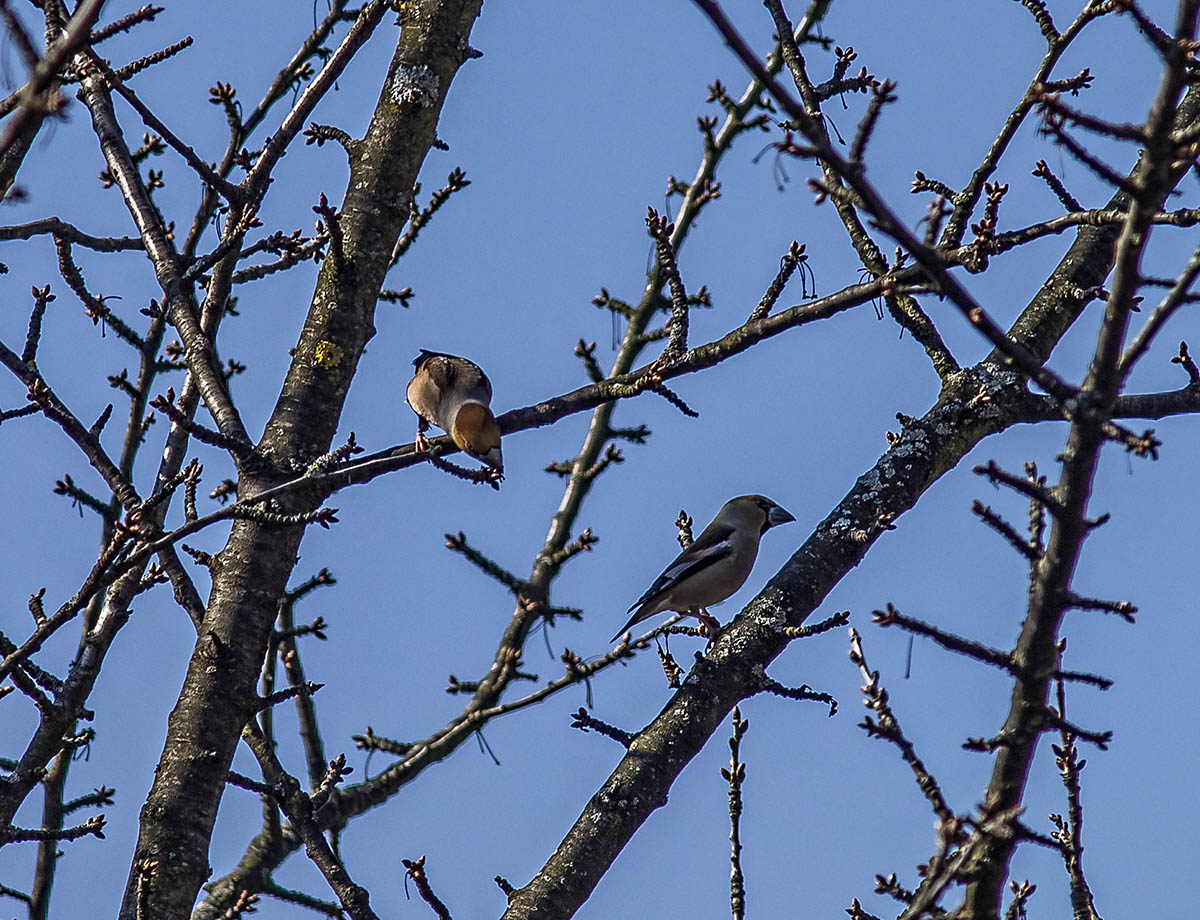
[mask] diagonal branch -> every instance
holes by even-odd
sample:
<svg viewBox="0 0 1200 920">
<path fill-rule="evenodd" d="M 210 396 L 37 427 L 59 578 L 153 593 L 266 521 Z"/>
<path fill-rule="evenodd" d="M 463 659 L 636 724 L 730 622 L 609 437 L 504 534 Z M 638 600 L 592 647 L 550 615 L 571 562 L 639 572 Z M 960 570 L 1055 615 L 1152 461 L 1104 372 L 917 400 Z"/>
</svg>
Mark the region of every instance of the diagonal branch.
<svg viewBox="0 0 1200 920">
<path fill-rule="evenodd" d="M 1008 336 L 988 315 L 960 283 L 949 274 L 941 256 L 914 236 L 887 206 L 864 177 L 833 148 L 823 130 L 815 127 L 815 113 L 802 106 L 770 75 L 713 0 L 693 0 L 707 15 L 742 62 L 764 85 L 780 105 L 806 132 L 825 168 L 827 179 L 831 173 L 839 180 L 834 187 L 839 189 L 843 180 L 854 193 L 861 208 L 871 215 L 879 227 L 913 256 L 937 287 L 982 334 L 1022 372 L 1053 396 L 1065 402 L 1073 396 L 1074 390 L 1063 382 L 1022 345 Z M 777 0 L 767 0 L 773 13 L 780 8 Z M 838 204 L 842 196 L 834 195 L 834 203 Z"/>
<path fill-rule="evenodd" d="M 31 401 L 36 403 L 44 414 L 58 425 L 79 448 L 115 495 L 123 507 L 132 510 L 141 500 L 132 485 L 108 456 L 97 436 L 68 409 L 47 385 L 35 368 L 28 364 L 0 342 L 0 362 L 30 389 Z"/>
<path fill-rule="evenodd" d="M 111 88 L 124 98 L 142 119 L 143 123 L 162 138 L 185 160 L 207 185 L 218 192 L 228 201 L 235 201 L 239 196 L 239 188 L 219 175 L 157 117 L 106 63 L 97 55 L 89 54 L 92 65 L 98 68 Z"/>
<path fill-rule="evenodd" d="M 1046 704 L 1060 652 L 1058 632 L 1072 593 L 1071 582 L 1086 536 L 1092 526 L 1086 512 L 1100 451 L 1107 438 L 1108 415 L 1120 385 L 1118 369 L 1150 222 L 1180 177 L 1169 135 L 1179 116 L 1186 71 L 1184 46 L 1193 40 L 1200 11 L 1200 0 L 1185 0 L 1180 5 L 1176 41 L 1145 124 L 1150 141 L 1132 183 L 1139 192 L 1132 200 L 1113 255 L 1114 273 L 1103 322 L 1097 336 L 1091 366 L 1080 395 L 1083 410 L 1073 418 L 1063 457 L 1062 474 L 1054 490 L 1063 511 L 1054 517 L 1044 556 L 1033 569 L 1027 612 L 1012 658 L 1020 673 L 1015 681 L 1010 708 L 1001 733 L 1006 742 L 998 748 L 984 806 L 986 813 L 996 814 L 1020 807 L 1040 736 L 1048 727 L 1063 720 L 1051 717 Z M 971 915 L 998 915 L 1016 839 L 1011 837 L 991 837 L 971 859 L 964 911 Z M 1092 740 L 1104 745 L 1107 736 L 1092 734 Z"/>
<path fill-rule="evenodd" d="M 143 240 L 164 294 L 164 307 L 171 322 L 179 332 L 185 348 L 185 356 L 191 377 L 195 382 L 205 403 L 223 435 L 245 443 L 250 441 L 240 417 L 231 400 L 211 342 L 200 325 L 194 298 L 182 281 L 178 256 L 157 210 L 146 191 L 117 121 L 104 77 L 93 68 L 82 81 L 83 98 L 91 112 L 93 125 L 108 165 Z"/>
<path fill-rule="evenodd" d="M 40 113 L 39 97 L 54 84 L 62 67 L 78 50 L 86 45 L 90 38 L 92 28 L 98 19 L 105 0 L 81 0 L 62 32 L 43 59 L 38 62 L 28 80 L 19 92 L 16 101 L 18 110 L 8 121 L 0 140 L 0 160 L 3 160 L 33 119 L 38 118 Z"/>
</svg>

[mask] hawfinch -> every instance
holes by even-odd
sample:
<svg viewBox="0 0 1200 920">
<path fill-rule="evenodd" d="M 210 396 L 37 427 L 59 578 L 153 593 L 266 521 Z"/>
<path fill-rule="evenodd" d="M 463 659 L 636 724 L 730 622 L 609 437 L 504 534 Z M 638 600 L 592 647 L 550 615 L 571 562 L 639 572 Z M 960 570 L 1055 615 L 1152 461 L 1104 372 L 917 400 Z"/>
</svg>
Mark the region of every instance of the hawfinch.
<svg viewBox="0 0 1200 920">
<path fill-rule="evenodd" d="M 406 388 L 406 399 L 419 418 L 416 445 L 418 450 L 428 450 L 428 442 L 424 434 L 431 423 L 445 430 L 460 449 L 499 471 L 503 470 L 499 427 L 489 405 L 493 394 L 489 379 L 479 366 L 465 358 L 422 349 L 413 363 L 416 372 Z"/>
<path fill-rule="evenodd" d="M 709 637 L 713 635 L 720 624 L 702 608 L 722 602 L 736 592 L 747 579 L 754 565 L 761 537 L 770 527 L 796 520 L 794 516 L 773 501 L 761 495 L 751 494 L 730 499 L 695 541 L 674 560 L 630 608 L 632 616 L 611 641 L 615 641 L 633 625 L 657 613 L 670 610 L 699 617 Z"/>
</svg>

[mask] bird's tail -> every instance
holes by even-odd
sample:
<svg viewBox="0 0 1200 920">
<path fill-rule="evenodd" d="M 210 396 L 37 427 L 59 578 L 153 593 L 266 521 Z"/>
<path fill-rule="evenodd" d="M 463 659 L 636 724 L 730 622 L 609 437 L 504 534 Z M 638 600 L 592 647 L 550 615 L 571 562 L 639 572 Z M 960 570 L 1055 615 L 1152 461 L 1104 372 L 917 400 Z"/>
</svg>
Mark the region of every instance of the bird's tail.
<svg viewBox="0 0 1200 920">
<path fill-rule="evenodd" d="M 610 641 L 615 642 L 634 625 L 651 615 L 647 609 L 647 605 L 643 604 L 636 604 L 629 609 L 632 611 L 637 608 L 631 617 Z"/>
</svg>

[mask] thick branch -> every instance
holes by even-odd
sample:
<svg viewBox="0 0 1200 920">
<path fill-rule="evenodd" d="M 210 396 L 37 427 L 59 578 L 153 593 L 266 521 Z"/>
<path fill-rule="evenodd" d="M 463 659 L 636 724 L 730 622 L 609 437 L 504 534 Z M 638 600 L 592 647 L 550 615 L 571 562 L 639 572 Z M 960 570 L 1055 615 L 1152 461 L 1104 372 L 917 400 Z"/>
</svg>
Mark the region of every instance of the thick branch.
<svg viewBox="0 0 1200 920">
<path fill-rule="evenodd" d="M 324 261 L 292 365 L 259 447 L 281 467 L 308 463 L 328 452 L 359 357 L 372 332 L 376 296 L 405 216 L 418 170 L 435 139 L 440 106 L 459 67 L 479 5 L 478 0 L 420 0 L 404 7 L 402 28 L 387 80 L 352 170 L 340 217 L 346 264 L 340 272 L 331 259 Z M 139 859 L 170 851 L 176 858 L 159 869 L 160 882 L 151 893 L 151 914 L 175 917 L 188 913 L 208 872 L 208 843 L 241 724 L 233 714 L 246 709 L 255 694 L 254 685 L 268 645 L 279 598 L 285 593 L 303 528 L 282 529 L 255 521 L 238 520 L 223 554 L 232 562 L 216 569 L 204 627 L 190 662 L 178 705 L 170 716 L 164 750 L 148 801 L 135 856 Z M 243 184 L 251 199 L 265 189 L 272 167 L 307 121 L 310 110 L 383 15 L 387 4 L 371 1 L 329 63 L 301 95 Z M 238 495 L 260 492 L 279 483 L 243 468 Z M 408 91 L 414 70 L 430 75 L 435 91 L 429 96 L 412 96 Z M 122 920 L 133 920 L 136 910 L 136 881 L 131 875 L 122 909 Z M 311 511 L 312 497 L 297 496 L 282 509 L 283 513 Z M 215 412 L 222 434 L 237 435 L 220 415 Z"/>
</svg>

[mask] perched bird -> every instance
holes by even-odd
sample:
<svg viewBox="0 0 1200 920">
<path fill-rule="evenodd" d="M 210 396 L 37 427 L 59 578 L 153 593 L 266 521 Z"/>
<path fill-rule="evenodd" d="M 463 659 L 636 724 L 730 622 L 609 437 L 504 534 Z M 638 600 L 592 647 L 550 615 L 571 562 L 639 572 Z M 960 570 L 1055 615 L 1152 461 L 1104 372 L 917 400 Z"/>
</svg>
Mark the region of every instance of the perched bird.
<svg viewBox="0 0 1200 920">
<path fill-rule="evenodd" d="M 416 445 L 418 450 L 427 450 L 429 445 L 424 433 L 431 423 L 445 430 L 460 449 L 499 471 L 503 470 L 499 427 L 489 406 L 492 395 L 491 383 L 480 367 L 466 358 L 422 349 L 413 363 L 415 372 L 406 389 L 406 399 L 419 418 Z"/>
<path fill-rule="evenodd" d="M 633 625 L 657 613 L 670 610 L 697 616 L 711 637 L 720 624 L 703 609 L 726 599 L 737 591 L 747 579 L 754 565 L 761 537 L 770 527 L 796 520 L 793 515 L 764 495 L 750 494 L 728 500 L 696 540 L 676 558 L 629 609 L 632 616 L 611 641 L 615 641 Z"/>
</svg>

